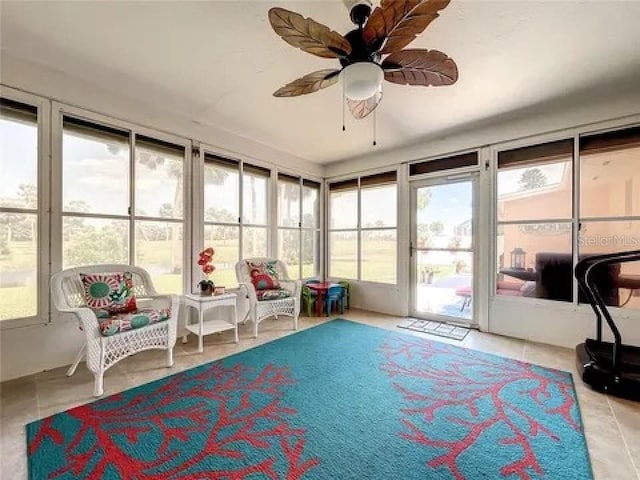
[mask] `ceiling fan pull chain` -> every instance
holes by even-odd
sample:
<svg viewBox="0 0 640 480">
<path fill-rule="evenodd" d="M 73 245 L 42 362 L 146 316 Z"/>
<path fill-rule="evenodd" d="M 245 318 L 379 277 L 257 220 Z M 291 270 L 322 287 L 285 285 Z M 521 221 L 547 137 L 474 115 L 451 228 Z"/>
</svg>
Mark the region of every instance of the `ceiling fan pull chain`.
<svg viewBox="0 0 640 480">
<path fill-rule="evenodd" d="M 373 146 L 375 146 L 377 145 L 376 138 L 376 125 L 377 113 L 375 110 L 373 113 Z"/>
<path fill-rule="evenodd" d="M 376 142 L 377 134 L 377 107 L 373 112 L 373 145 L 374 147 L 377 146 L 377 140 Z"/>
<path fill-rule="evenodd" d="M 345 82 L 343 78 L 342 81 L 342 91 L 343 89 L 342 96 L 342 132 L 346 131 L 345 120 Z"/>
</svg>

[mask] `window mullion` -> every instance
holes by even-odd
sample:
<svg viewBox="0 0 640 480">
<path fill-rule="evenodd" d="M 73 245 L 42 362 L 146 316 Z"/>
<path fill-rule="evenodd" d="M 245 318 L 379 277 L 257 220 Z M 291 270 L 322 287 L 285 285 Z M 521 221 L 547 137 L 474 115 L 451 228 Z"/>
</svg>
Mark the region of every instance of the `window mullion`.
<svg viewBox="0 0 640 480">
<path fill-rule="evenodd" d="M 362 281 L 362 245 L 361 230 L 362 222 L 361 215 L 362 217 L 361 192 L 361 179 L 362 178 L 358 177 L 357 198 L 357 240 L 356 238 L 357 246 L 357 277 L 358 281 Z"/>
<path fill-rule="evenodd" d="M 129 136 L 130 147 L 129 158 L 130 163 L 129 168 L 130 174 L 129 187 L 130 191 L 129 222 L 129 264 L 136 265 L 135 248 L 135 175 L 136 135 L 130 131 Z"/>
<path fill-rule="evenodd" d="M 299 277 L 297 278 L 303 279 L 303 247 L 302 232 L 303 210 L 303 180 L 301 177 L 299 180 L 299 211 L 298 234 L 298 243 L 299 249 L 298 253 L 299 259 L 299 263 L 298 267 L 299 271 Z"/>
<path fill-rule="evenodd" d="M 238 166 L 239 171 L 238 180 L 239 183 L 238 188 L 239 195 L 238 196 L 238 230 L 239 228 L 238 237 L 238 242 L 239 248 L 238 252 L 239 258 L 236 260 L 239 261 L 245 256 L 243 255 L 244 249 L 243 242 L 244 244 L 244 217 L 243 213 L 244 207 L 244 199 L 243 195 L 244 183 L 244 162 L 241 161 Z"/>
<path fill-rule="evenodd" d="M 574 138 L 572 170 L 573 179 L 572 212 L 572 249 L 573 265 L 572 272 L 576 265 L 579 259 L 580 216 L 580 140 L 579 135 L 575 135 Z M 572 296 L 574 305 L 578 305 L 579 301 L 579 288 L 576 277 L 572 274 Z"/>
</svg>

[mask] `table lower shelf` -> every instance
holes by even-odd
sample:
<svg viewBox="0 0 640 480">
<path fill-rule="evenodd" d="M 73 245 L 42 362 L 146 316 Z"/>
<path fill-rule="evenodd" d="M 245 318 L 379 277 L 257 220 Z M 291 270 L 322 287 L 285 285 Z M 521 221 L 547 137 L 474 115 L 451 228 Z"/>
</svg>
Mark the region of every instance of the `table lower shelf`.
<svg viewBox="0 0 640 480">
<path fill-rule="evenodd" d="M 224 320 L 208 320 L 203 322 L 202 335 L 207 335 L 235 329 L 236 325 Z M 186 325 L 186 329 L 190 332 L 196 335 L 200 335 L 200 327 L 198 323 Z"/>
</svg>

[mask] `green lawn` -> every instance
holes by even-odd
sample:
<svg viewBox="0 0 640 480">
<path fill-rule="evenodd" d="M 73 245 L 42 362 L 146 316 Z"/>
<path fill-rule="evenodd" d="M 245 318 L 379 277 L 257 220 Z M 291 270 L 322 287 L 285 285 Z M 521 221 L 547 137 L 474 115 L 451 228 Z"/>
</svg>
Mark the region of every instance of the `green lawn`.
<svg viewBox="0 0 640 480">
<path fill-rule="evenodd" d="M 12 242 L 9 246 L 9 255 L 0 255 L 0 285 L 4 285 L 0 290 L 0 320 L 33 316 L 37 314 L 37 290 L 35 284 L 26 284 L 23 275 L 18 275 L 14 278 L 11 272 L 24 272 L 35 271 L 37 263 L 36 242 Z"/>
<path fill-rule="evenodd" d="M 8 319 L 29 317 L 37 315 L 37 292 L 36 288 L 32 288 L 25 286 L 16 287 L 0 288 L 0 321 Z"/>
<path fill-rule="evenodd" d="M 366 281 L 395 284 L 397 281 L 396 242 L 392 240 L 363 241 L 362 248 L 362 259 L 361 274 L 362 280 Z M 353 279 L 357 277 L 357 270 L 355 242 L 342 239 L 334 239 L 331 245 L 330 272 L 330 277 Z"/>
<path fill-rule="evenodd" d="M 136 247 L 136 264 L 151 271 L 155 287 L 161 293 L 182 293 L 182 241 L 138 241 Z M 362 280 L 378 282 L 396 283 L 396 245 L 394 241 L 386 240 L 373 241 L 363 243 Z M 31 285 L 12 284 L 6 280 L 7 286 L 0 288 L 0 320 L 35 315 L 36 311 L 37 297 L 36 289 Z M 217 268 L 211 278 L 215 284 L 235 289 L 237 282 L 234 268 L 238 257 L 237 239 L 230 240 L 207 240 L 204 244 L 213 246 L 216 251 L 213 263 Z M 355 279 L 357 271 L 355 259 L 354 242 L 337 239 L 332 246 L 331 277 Z M 0 256 L 0 268 L 1 272 L 24 271 L 35 267 L 36 251 L 34 244 L 23 242 L 17 242 L 11 246 L 9 255 Z M 313 263 L 303 264 L 302 272 L 303 278 L 310 278 L 316 275 Z M 299 267 L 297 264 L 289 264 L 290 275 L 295 278 Z M 451 272 L 443 272 L 443 267 L 439 267 L 442 272 L 437 275 L 444 275 Z"/>
</svg>

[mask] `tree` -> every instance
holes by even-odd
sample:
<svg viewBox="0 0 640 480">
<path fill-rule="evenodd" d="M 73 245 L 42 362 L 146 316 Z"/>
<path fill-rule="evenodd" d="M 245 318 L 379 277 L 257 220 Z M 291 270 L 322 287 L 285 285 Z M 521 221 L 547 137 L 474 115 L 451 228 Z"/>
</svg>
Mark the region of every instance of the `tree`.
<svg viewBox="0 0 640 480">
<path fill-rule="evenodd" d="M 78 235 L 86 229 L 85 218 L 83 217 L 65 216 L 63 219 L 63 239 L 66 243 Z M 87 213 L 90 207 L 85 201 L 79 200 L 74 200 L 69 202 L 64 208 L 65 211 L 74 212 Z"/>
<path fill-rule="evenodd" d="M 444 230 L 444 225 L 442 221 L 434 221 L 429 225 L 429 229 L 434 235 L 438 235 L 442 233 Z"/>
<path fill-rule="evenodd" d="M 427 188 L 420 188 L 417 192 L 417 210 L 423 210 L 427 207 L 430 202 L 432 194 L 431 189 Z"/>
<path fill-rule="evenodd" d="M 523 172 L 519 181 L 519 184 L 523 190 L 531 190 L 543 187 L 547 184 L 547 178 L 543 171 L 538 168 L 532 168 L 526 170 Z"/>
<path fill-rule="evenodd" d="M 128 258 L 125 256 L 128 249 L 128 239 L 126 234 L 118 234 L 109 226 L 105 226 L 99 229 L 89 225 L 79 230 L 64 243 L 64 254 L 65 262 L 69 265 L 79 265 L 109 263 L 128 263 Z"/>
<path fill-rule="evenodd" d="M 37 189 L 35 185 L 29 184 L 21 184 L 18 188 L 18 196 L 22 199 L 24 208 L 29 208 L 33 209 L 37 208 Z"/>
<path fill-rule="evenodd" d="M 171 218 L 173 215 L 173 207 L 171 204 L 167 203 L 163 203 L 160 208 L 159 211 L 159 216 L 163 218 Z"/>
</svg>

